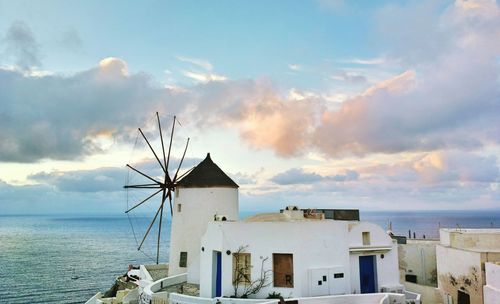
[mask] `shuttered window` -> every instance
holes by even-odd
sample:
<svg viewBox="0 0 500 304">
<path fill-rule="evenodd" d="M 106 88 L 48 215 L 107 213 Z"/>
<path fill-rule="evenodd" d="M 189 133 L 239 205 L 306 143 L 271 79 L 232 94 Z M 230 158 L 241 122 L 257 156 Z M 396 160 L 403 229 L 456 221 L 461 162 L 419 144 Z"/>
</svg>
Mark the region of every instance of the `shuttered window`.
<svg viewBox="0 0 500 304">
<path fill-rule="evenodd" d="M 251 284 L 251 253 L 233 253 L 233 286 L 240 283 L 247 284 Z"/>
<path fill-rule="evenodd" d="M 180 267 L 187 267 L 187 252 L 180 252 L 179 268 Z"/>
<path fill-rule="evenodd" d="M 274 287 L 287 287 L 291 288 L 294 287 L 293 278 L 294 278 L 293 271 L 293 254 L 273 253 L 273 265 L 274 283 Z"/>
</svg>

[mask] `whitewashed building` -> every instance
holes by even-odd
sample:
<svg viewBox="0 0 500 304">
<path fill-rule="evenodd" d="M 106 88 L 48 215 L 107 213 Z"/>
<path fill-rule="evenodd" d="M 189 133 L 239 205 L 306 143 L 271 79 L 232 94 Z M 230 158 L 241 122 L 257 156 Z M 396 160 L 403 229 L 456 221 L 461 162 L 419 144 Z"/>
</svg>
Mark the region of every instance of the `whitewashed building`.
<svg viewBox="0 0 500 304">
<path fill-rule="evenodd" d="M 261 289 L 252 297 L 263 298 L 274 292 L 288 298 L 383 292 L 403 292 L 404 288 L 399 283 L 397 245 L 379 226 L 354 220 L 343 220 L 325 219 L 322 213 L 317 216 L 308 217 L 298 208 L 289 207 L 281 213 L 258 215 L 239 222 L 216 221 L 209 224 L 208 229 L 201 242 L 200 266 L 203 272 L 200 278 L 200 297 L 241 296 L 235 292 L 236 255 L 241 255 L 240 259 L 246 259 L 250 265 L 247 275 L 241 285 L 247 284 L 261 277 L 262 273 L 268 271 L 269 285 Z"/>
<path fill-rule="evenodd" d="M 179 182 L 175 190 L 174 209 L 172 218 L 170 252 L 170 263 L 169 275 L 188 273 L 189 282 L 198 282 L 200 269 L 199 258 L 201 237 L 205 233 L 208 224 L 219 218 L 224 220 L 235 221 L 239 219 L 238 185 L 219 168 L 211 159 L 208 153 L 206 158 Z"/>
</svg>

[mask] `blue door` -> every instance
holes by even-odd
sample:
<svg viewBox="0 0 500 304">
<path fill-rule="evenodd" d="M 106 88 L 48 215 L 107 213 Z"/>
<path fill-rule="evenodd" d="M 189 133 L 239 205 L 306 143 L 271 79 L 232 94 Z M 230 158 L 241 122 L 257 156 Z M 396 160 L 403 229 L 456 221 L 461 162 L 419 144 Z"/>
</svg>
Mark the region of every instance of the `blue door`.
<svg viewBox="0 0 500 304">
<path fill-rule="evenodd" d="M 215 295 L 216 297 L 220 297 L 222 295 L 221 291 L 222 279 L 221 281 L 222 272 L 221 267 L 222 261 L 221 256 L 222 258 L 221 252 L 217 252 L 216 255 L 216 286 Z"/>
<path fill-rule="evenodd" d="M 369 256 L 359 256 L 360 282 L 360 289 L 361 293 L 376 293 L 376 277 L 375 272 L 376 274 L 375 263 L 375 258 L 374 254 Z"/>
</svg>

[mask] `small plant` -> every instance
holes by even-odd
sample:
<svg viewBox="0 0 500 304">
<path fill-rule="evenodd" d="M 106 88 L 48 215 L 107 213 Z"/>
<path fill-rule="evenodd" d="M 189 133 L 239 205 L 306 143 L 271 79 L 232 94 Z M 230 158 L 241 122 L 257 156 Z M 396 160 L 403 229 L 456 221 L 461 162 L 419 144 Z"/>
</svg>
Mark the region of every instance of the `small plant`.
<svg viewBox="0 0 500 304">
<path fill-rule="evenodd" d="M 281 293 L 273 291 L 272 293 L 269 293 L 267 299 L 279 299 L 281 297 Z"/>
</svg>

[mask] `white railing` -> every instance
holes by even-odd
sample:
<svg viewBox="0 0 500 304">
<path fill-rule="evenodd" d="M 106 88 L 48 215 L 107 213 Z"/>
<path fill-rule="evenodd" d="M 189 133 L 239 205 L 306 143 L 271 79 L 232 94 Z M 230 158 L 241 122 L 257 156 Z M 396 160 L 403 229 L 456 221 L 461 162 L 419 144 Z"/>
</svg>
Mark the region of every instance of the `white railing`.
<svg viewBox="0 0 500 304">
<path fill-rule="evenodd" d="M 251 299 L 229 298 L 206 298 L 191 296 L 175 293 L 171 293 L 169 296 L 169 300 L 171 304 L 214 304 L 218 303 L 225 304 L 242 304 L 249 303 L 247 304 L 266 303 L 277 303 L 279 300 L 259 299 Z"/>
<path fill-rule="evenodd" d="M 158 304 L 162 304 L 161 300 L 168 300 L 168 293 L 164 292 L 159 292 L 162 288 L 183 283 L 187 281 L 187 273 L 181 274 L 161 279 L 145 287 L 140 295 L 140 303 L 145 304 L 153 303 L 153 300 L 158 302 Z"/>
<path fill-rule="evenodd" d="M 153 281 L 153 279 L 149 272 L 145 266 L 146 265 L 140 265 L 139 270 L 140 268 L 141 275 L 141 279 L 151 281 Z"/>
<path fill-rule="evenodd" d="M 401 294 L 379 293 L 377 294 L 363 294 L 341 295 L 332 296 L 312 297 L 286 299 L 285 302 L 290 301 L 298 301 L 299 304 L 375 304 L 373 303 L 382 304 L 405 304 L 405 296 Z M 184 295 L 176 293 L 171 293 L 169 296 L 169 303 L 173 304 L 252 304 L 258 303 L 265 304 L 276 304 L 280 301 L 276 299 L 246 299 L 224 298 L 204 298 Z"/>
</svg>

